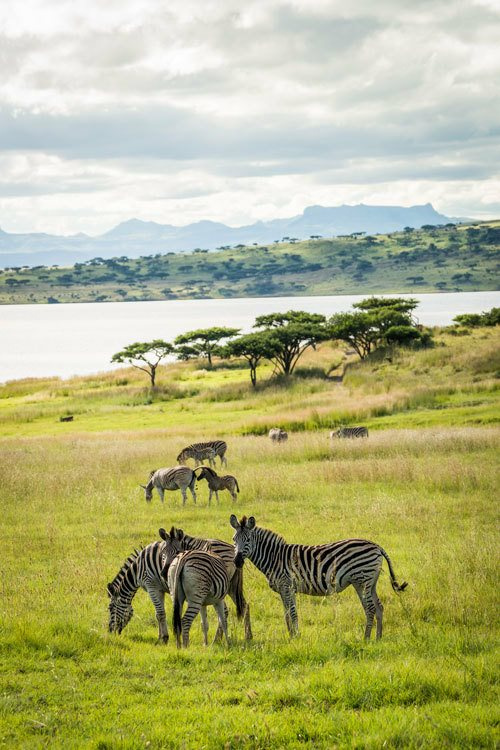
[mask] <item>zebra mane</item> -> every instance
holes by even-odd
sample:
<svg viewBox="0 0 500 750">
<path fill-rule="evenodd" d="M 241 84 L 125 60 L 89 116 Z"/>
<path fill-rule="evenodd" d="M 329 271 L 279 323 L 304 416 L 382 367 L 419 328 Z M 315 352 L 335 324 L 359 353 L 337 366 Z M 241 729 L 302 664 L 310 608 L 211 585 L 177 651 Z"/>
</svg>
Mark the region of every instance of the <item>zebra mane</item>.
<svg viewBox="0 0 500 750">
<path fill-rule="evenodd" d="M 254 532 L 260 532 L 264 534 L 268 537 L 272 537 L 273 541 L 284 544 L 288 544 L 285 538 L 280 534 L 272 530 L 261 527 L 256 527 Z"/>
<path fill-rule="evenodd" d="M 122 582 L 125 575 L 132 565 L 136 562 L 138 558 L 145 548 L 144 545 L 138 548 L 140 549 L 135 548 L 133 552 L 128 556 L 122 565 L 119 571 L 113 580 L 109 585 L 114 589 L 118 588 Z"/>
</svg>

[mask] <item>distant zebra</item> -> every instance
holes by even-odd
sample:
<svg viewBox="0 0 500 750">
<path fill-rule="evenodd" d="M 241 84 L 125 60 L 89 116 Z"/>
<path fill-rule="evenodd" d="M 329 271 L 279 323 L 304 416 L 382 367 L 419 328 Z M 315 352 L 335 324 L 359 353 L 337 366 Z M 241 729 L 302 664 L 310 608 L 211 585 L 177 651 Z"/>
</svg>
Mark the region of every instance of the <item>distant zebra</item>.
<svg viewBox="0 0 500 750">
<path fill-rule="evenodd" d="M 108 594 L 110 598 L 109 607 L 109 631 L 121 633 L 133 615 L 132 600 L 140 587 L 147 591 L 154 605 L 159 629 L 159 640 L 165 643 L 168 642 L 168 630 L 166 622 L 164 603 L 164 597 L 168 590 L 167 585 L 161 574 L 162 566 L 162 553 L 164 546 L 163 542 L 156 541 L 135 552 L 128 557 L 111 583 L 107 585 Z"/>
<path fill-rule="evenodd" d="M 193 621 L 199 611 L 201 616 L 204 644 L 208 646 L 208 623 L 206 611 L 207 605 L 212 604 L 217 612 L 220 627 L 228 643 L 227 624 L 227 609 L 224 600 L 229 591 L 230 577 L 227 566 L 222 558 L 209 551 L 196 550 L 180 552 L 173 528 L 170 535 L 166 540 L 162 556 L 163 568 L 162 575 L 167 578 L 173 604 L 173 629 L 176 635 L 177 644 L 180 648 L 182 632 L 182 646 L 187 647 L 189 643 L 189 632 Z M 188 604 L 187 610 L 181 620 L 182 607 L 186 599 Z"/>
<path fill-rule="evenodd" d="M 337 430 L 330 432 L 330 439 L 341 438 L 368 438 L 368 428 L 364 426 L 357 427 L 343 427 Z"/>
<path fill-rule="evenodd" d="M 216 456 L 220 456 L 221 465 L 227 466 L 227 462 L 225 455 L 227 448 L 227 442 L 219 440 L 192 444 L 184 448 L 177 457 L 177 462 L 182 463 L 192 457 L 195 461 L 195 467 L 203 462 L 203 460 L 208 459 L 211 466 L 215 466 L 215 460 Z"/>
<path fill-rule="evenodd" d="M 203 550 L 212 552 L 220 557 L 225 562 L 230 578 L 229 595 L 235 604 L 238 620 L 243 618 L 245 630 L 245 639 L 252 640 L 252 635 L 249 605 L 244 596 L 243 587 L 243 571 L 234 565 L 235 549 L 233 544 L 217 539 L 209 539 L 194 537 L 187 534 L 181 529 L 172 528 L 169 533 L 163 528 L 159 528 L 159 536 L 166 542 L 177 545 L 177 551 L 198 550 Z"/>
<path fill-rule="evenodd" d="M 298 634 L 298 621 L 295 597 L 296 592 L 319 597 L 340 592 L 350 585 L 355 588 L 366 615 L 365 639 L 370 638 L 374 617 L 376 617 L 376 638 L 382 637 L 382 625 L 383 607 L 375 590 L 384 557 L 388 564 L 393 590 L 398 593 L 407 587 L 407 583 L 398 584 L 388 555 L 378 544 L 362 539 L 350 539 L 318 545 L 287 544 L 283 537 L 272 531 L 257 527 L 255 518 L 243 516 L 239 523 L 234 513 L 230 518 L 231 526 L 235 529 L 234 542 L 236 551 L 235 564 L 241 568 L 246 557 L 265 575 L 272 590 L 280 594 L 285 609 L 285 619 L 290 635 Z"/>
<path fill-rule="evenodd" d="M 180 489 L 183 500 L 183 505 L 185 505 L 187 497 L 186 490 L 189 489 L 195 504 L 196 500 L 195 485 L 196 477 L 192 469 L 185 466 L 177 466 L 170 468 L 164 468 L 151 471 L 148 484 L 139 486 L 145 490 L 145 498 L 148 502 L 152 500 L 152 496 L 153 488 L 156 488 L 162 502 L 164 502 L 164 490 L 173 491 Z"/>
<path fill-rule="evenodd" d="M 272 428 L 269 430 L 268 437 L 274 442 L 284 442 L 288 439 L 288 435 L 286 431 L 285 431 L 280 428 Z"/>
<path fill-rule="evenodd" d="M 217 503 L 219 502 L 218 491 L 227 490 L 229 491 L 234 502 L 237 498 L 236 493 L 239 493 L 239 486 L 235 476 L 229 475 L 219 476 L 212 468 L 206 467 L 198 467 L 193 471 L 201 471 L 197 476 L 198 480 L 206 479 L 209 489 L 209 506 L 211 503 L 211 498 L 213 493 L 215 493 Z"/>
</svg>

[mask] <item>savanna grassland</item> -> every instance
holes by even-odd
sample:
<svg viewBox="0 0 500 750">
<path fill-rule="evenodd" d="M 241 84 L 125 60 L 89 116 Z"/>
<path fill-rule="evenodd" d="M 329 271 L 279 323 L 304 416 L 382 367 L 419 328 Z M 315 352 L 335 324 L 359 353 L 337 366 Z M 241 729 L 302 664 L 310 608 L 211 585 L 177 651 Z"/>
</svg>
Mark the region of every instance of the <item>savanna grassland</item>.
<svg viewBox="0 0 500 750">
<path fill-rule="evenodd" d="M 256 245 L 228 247 L 212 253 L 199 248 L 190 253 L 166 253 L 132 259 L 121 257 L 108 259 L 98 258 L 66 267 L 24 267 L 0 270 L 0 304 L 131 301 L 144 300 L 319 295 L 407 292 L 464 291 L 496 290 L 500 257 L 500 221 L 489 221 L 467 225 L 433 227 L 369 236 L 347 236 L 294 241 L 283 240 L 266 246 Z"/>
<path fill-rule="evenodd" d="M 500 335 L 497 329 L 478 329 L 466 336 L 437 331 L 434 349 L 382 352 L 361 363 L 342 361 L 342 353 L 328 343 L 307 355 L 290 383 L 270 378 L 270 369 L 259 368 L 260 387 L 251 389 L 247 371 L 237 363 L 206 370 L 201 362 L 168 365 L 161 369 L 155 394 L 145 388 L 144 376 L 131 369 L 86 378 L 16 381 L 0 388 L 2 526 L 1 531 L 1 741 L 6 748 L 387 748 L 496 747 L 498 743 L 498 474 Z M 300 638 L 288 640 L 280 600 L 253 565 L 245 563 L 245 593 L 251 604 L 254 640 L 248 643 L 230 608 L 231 646 L 202 647 L 199 623 L 193 625 L 190 650 L 178 652 L 173 644 L 158 646 L 154 608 L 142 590 L 134 600 L 135 616 L 120 637 L 107 632 L 107 585 L 133 548 L 156 539 L 159 526 L 177 525 L 191 534 L 231 539 L 229 514 L 254 514 L 259 524 L 282 533 L 288 541 L 315 543 L 355 536 L 376 540 L 389 552 L 399 579 L 410 582 L 405 594 L 394 595 L 385 566 L 378 587 L 384 606 L 385 635 L 380 642 L 363 642 L 364 614 L 353 590 L 325 599 L 298 598 Z M 209 508 L 207 485 L 198 485 L 199 504 L 182 506 L 179 493 L 167 493 L 164 507 L 156 496 L 148 506 L 138 485 L 153 467 L 174 465 L 177 452 L 186 442 L 218 436 L 228 441 L 228 472 L 236 474 L 242 490 L 235 505 L 226 492 Z M 368 441 L 329 441 L 328 427 L 361 421 L 370 428 Z M 263 433 L 277 423 L 291 431 L 287 445 L 271 445 Z M 72 423 L 58 422 L 65 413 L 75 415 Z M 215 615 L 210 612 L 211 632 L 215 632 Z"/>
</svg>

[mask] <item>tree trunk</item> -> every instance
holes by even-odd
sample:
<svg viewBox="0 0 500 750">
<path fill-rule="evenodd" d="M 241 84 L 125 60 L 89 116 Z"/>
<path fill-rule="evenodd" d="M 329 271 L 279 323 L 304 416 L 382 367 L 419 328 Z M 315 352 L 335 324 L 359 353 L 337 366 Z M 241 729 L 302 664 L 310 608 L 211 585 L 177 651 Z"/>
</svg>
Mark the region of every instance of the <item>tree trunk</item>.
<svg viewBox="0 0 500 750">
<path fill-rule="evenodd" d="M 151 387 L 154 388 L 155 386 L 156 368 L 155 366 L 151 366 L 150 375 L 151 383 Z"/>
</svg>

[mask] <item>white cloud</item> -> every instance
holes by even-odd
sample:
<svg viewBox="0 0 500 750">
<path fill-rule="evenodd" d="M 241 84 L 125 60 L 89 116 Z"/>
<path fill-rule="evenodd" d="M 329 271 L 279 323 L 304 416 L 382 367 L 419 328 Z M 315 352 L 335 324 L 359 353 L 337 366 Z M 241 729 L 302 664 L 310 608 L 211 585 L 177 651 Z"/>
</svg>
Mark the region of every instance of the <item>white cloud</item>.
<svg viewBox="0 0 500 750">
<path fill-rule="evenodd" d="M 439 210 L 455 215 L 484 215 L 497 213 L 500 114 L 498 110 L 500 13 L 496 2 L 449 0 L 355 0 L 347 5 L 339 0 L 251 0 L 243 5 L 232 0 L 119 0 L 75 2 L 71 0 L 27 0 L 0 6 L 0 61 L 4 75 L 0 82 L 0 224 L 9 231 L 102 231 L 131 216 L 178 224 L 207 217 L 235 224 L 299 212 L 309 203 L 377 202 L 401 204 L 435 202 Z"/>
</svg>

